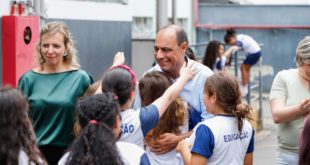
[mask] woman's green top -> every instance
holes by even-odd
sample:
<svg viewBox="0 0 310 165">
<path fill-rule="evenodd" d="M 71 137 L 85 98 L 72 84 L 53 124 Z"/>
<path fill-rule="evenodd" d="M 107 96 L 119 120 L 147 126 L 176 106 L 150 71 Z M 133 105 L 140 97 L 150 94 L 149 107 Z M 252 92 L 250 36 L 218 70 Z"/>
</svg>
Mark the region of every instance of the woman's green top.
<svg viewBox="0 0 310 165">
<path fill-rule="evenodd" d="M 88 88 L 93 83 L 93 79 L 83 70 L 73 70 L 59 73 L 43 74 L 31 70 L 24 74 L 19 80 L 18 87 L 28 99 L 30 107 L 29 115 L 32 121 L 36 135 L 37 141 L 39 146 L 43 146 L 48 145 L 53 146 L 66 147 L 70 145 L 74 138 L 73 129 L 74 124 L 75 106 L 78 98 L 82 96 Z"/>
</svg>

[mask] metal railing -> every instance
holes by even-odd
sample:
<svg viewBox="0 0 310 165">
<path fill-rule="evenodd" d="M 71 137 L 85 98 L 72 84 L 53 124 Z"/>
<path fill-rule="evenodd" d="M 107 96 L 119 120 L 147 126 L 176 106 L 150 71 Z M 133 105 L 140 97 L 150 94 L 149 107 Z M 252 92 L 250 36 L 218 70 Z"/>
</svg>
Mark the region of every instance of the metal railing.
<svg viewBox="0 0 310 165">
<path fill-rule="evenodd" d="M 260 130 L 262 127 L 262 120 L 263 114 L 262 105 L 263 107 L 262 98 L 263 100 L 262 91 L 262 73 L 263 57 L 261 56 L 257 64 L 251 67 L 250 74 L 254 72 L 253 69 L 254 71 L 253 67 L 254 67 L 258 68 L 255 70 L 258 72 L 257 76 L 253 78 L 255 80 L 248 79 L 250 80 L 248 86 L 248 92 L 246 96 L 245 97 L 246 100 L 249 105 L 253 106 L 254 102 L 258 102 L 258 123 L 260 126 Z M 240 67 L 239 67 L 243 60 L 238 54 L 238 52 L 237 51 L 234 55 L 234 65 L 233 63 L 234 68 L 234 72 L 236 77 L 238 78 L 238 72 Z"/>
<path fill-rule="evenodd" d="M 251 77 L 250 79 L 248 87 L 248 92 L 245 98 L 248 104 L 251 105 L 252 102 L 259 101 L 259 107 L 261 110 L 262 106 L 262 73 L 261 73 L 263 57 L 260 57 L 260 58 L 257 64 L 252 67 L 258 67 L 257 72 L 258 72 L 258 76 L 257 80 L 251 81 Z M 234 55 L 234 65 L 233 63 L 234 68 L 234 72 L 236 77 L 238 78 L 238 72 L 241 64 L 243 60 L 238 54 L 238 52 L 237 51 Z M 258 95 L 254 95 L 251 93 L 255 91 L 255 89 Z M 253 72 L 253 69 L 251 69 L 250 72 Z"/>
</svg>

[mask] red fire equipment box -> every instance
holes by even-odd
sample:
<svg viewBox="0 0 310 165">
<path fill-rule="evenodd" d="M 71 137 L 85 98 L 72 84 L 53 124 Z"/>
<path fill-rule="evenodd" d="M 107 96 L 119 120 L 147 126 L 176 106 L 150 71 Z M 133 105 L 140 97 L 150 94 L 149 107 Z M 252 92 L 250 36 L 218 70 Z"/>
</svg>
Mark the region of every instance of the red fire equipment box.
<svg viewBox="0 0 310 165">
<path fill-rule="evenodd" d="M 35 56 L 35 50 L 39 35 L 39 17 L 35 16 L 3 16 L 2 19 L 2 63 L 3 61 L 2 70 L 2 85 L 11 85 L 12 87 L 16 87 L 18 83 L 18 80 L 22 74 L 29 70 L 33 68 L 33 60 Z"/>
</svg>

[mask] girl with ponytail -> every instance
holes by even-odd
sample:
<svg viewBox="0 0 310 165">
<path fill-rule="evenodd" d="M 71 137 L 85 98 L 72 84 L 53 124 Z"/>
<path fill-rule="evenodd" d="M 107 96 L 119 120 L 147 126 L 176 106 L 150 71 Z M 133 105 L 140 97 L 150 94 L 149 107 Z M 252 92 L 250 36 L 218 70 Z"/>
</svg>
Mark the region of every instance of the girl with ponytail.
<svg viewBox="0 0 310 165">
<path fill-rule="evenodd" d="M 120 143 L 116 142 L 120 134 L 120 110 L 117 97 L 109 92 L 83 98 L 77 102 L 77 121 L 75 125 L 75 132 L 78 136 L 73 143 L 69 150 L 61 159 L 57 165 L 90 165 L 88 164 L 97 165 L 107 165 L 114 164 L 112 165 L 132 164 L 132 162 L 143 164 L 150 164 L 142 149 L 132 144 Z M 123 154 L 123 148 L 130 148 L 130 152 L 134 152 L 136 156 L 131 156 L 131 158 Z M 134 159 L 139 155 L 139 159 Z"/>
<path fill-rule="evenodd" d="M 247 120 L 251 119 L 250 115 L 252 110 L 250 106 L 242 103 L 241 99 L 241 95 L 238 82 L 233 76 L 228 73 L 222 72 L 218 72 L 207 79 L 205 83 L 204 95 L 203 99 L 208 112 L 215 115 L 213 119 L 206 120 L 196 127 L 194 132 L 190 138 L 179 142 L 177 149 L 180 152 L 185 164 L 214 164 L 251 165 L 253 161 L 254 139 L 254 131 L 251 125 Z"/>
<path fill-rule="evenodd" d="M 131 108 L 135 97 L 135 87 L 137 82 L 136 77 L 134 73 L 131 68 L 125 65 L 118 65 L 111 68 L 104 74 L 101 85 L 103 92 L 112 92 L 118 97 L 118 101 L 120 105 L 121 110 L 122 121 L 121 126 L 122 130 L 122 134 L 119 140 L 125 142 L 129 142 L 137 145 L 143 148 L 144 146 L 144 137 L 154 128 L 158 125 L 160 119 L 167 110 L 170 104 L 176 100 L 186 83 L 194 77 L 196 70 L 193 65 L 186 65 L 184 64 L 180 71 L 180 77 L 170 86 L 155 99 L 151 101 L 145 102 L 144 106 L 140 108 L 134 109 Z M 140 84 L 140 89 L 147 88 L 144 86 L 143 88 Z M 155 93 L 149 93 L 146 95 L 152 95 Z M 147 86 L 151 84 L 149 84 L 143 84 Z"/>
</svg>

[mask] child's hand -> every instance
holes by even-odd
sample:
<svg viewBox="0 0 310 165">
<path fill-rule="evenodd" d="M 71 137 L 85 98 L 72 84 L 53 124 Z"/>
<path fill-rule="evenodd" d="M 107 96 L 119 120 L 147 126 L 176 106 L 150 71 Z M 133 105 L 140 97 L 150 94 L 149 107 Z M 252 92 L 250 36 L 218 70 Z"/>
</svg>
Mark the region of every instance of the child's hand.
<svg viewBox="0 0 310 165">
<path fill-rule="evenodd" d="M 301 115 L 306 116 L 307 116 L 308 113 L 309 115 L 310 107 L 310 98 L 308 98 L 304 100 L 300 103 L 299 107 L 300 106 L 299 110 L 300 110 Z"/>
<path fill-rule="evenodd" d="M 114 57 L 113 63 L 112 66 L 115 66 L 124 64 L 125 60 L 124 52 L 117 52 Z"/>
<path fill-rule="evenodd" d="M 190 150 L 191 146 L 191 145 L 186 139 L 182 139 L 184 140 L 181 140 L 178 144 L 176 148 L 177 152 L 180 152 L 181 153 L 185 151 Z"/>
<path fill-rule="evenodd" d="M 187 67 L 185 62 L 180 70 L 180 77 L 183 77 L 187 79 L 188 80 L 192 79 L 195 75 L 197 72 L 197 68 L 194 67 L 193 62 L 190 66 L 189 64 Z"/>
<path fill-rule="evenodd" d="M 239 50 L 241 49 L 237 46 L 233 46 L 229 49 L 231 49 L 232 54 L 234 54 Z"/>
</svg>

